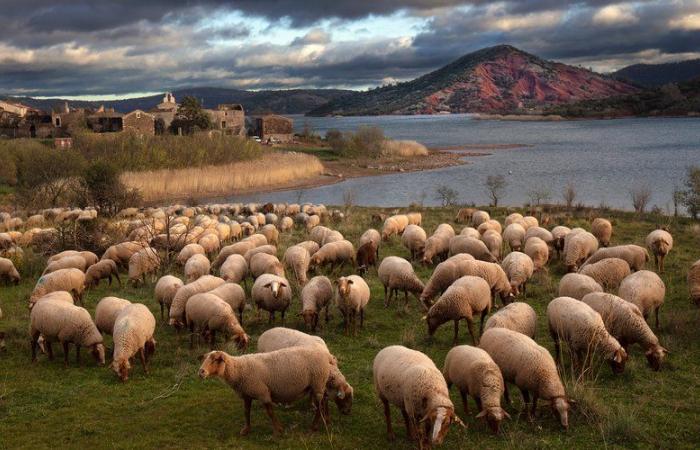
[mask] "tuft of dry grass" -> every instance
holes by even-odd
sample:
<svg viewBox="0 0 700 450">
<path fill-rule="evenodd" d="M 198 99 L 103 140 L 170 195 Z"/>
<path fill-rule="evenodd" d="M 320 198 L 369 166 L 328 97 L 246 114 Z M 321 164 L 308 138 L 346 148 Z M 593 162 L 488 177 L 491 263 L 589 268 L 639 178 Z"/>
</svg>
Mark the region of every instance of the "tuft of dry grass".
<svg viewBox="0 0 700 450">
<path fill-rule="evenodd" d="M 277 186 L 318 176 L 323 172 L 324 167 L 318 158 L 302 153 L 287 152 L 267 154 L 259 159 L 216 166 L 194 167 L 182 169 L 166 169 L 150 171 L 126 172 L 121 176 L 122 182 L 129 188 L 137 189 L 146 201 L 154 201 L 163 198 L 183 198 L 187 196 L 197 196 L 235 193 L 237 191 Z"/>
<path fill-rule="evenodd" d="M 415 141 L 409 140 L 385 140 L 382 146 L 382 155 L 387 156 L 409 157 L 416 156 L 428 156 L 428 149 L 423 145 Z"/>
</svg>

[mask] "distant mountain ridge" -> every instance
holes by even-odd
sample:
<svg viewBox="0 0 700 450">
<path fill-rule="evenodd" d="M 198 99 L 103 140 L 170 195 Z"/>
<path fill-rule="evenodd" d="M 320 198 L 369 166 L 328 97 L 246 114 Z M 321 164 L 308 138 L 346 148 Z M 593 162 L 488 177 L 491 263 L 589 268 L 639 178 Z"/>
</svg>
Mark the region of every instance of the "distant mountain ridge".
<svg viewBox="0 0 700 450">
<path fill-rule="evenodd" d="M 657 87 L 671 83 L 682 83 L 700 77 L 700 58 L 691 60 L 659 64 L 637 64 L 629 66 L 612 73 L 612 76 L 617 79 L 634 83 L 644 87 Z"/>
<path fill-rule="evenodd" d="M 501 45 L 484 49 L 468 54 L 441 68 L 411 81 L 358 93 L 353 93 L 336 99 L 311 111 L 308 115 L 356 115 L 466 113 L 470 112 L 491 113 L 510 113 L 537 110 L 550 105 L 635 93 L 639 89 L 627 83 L 585 69 L 543 59 L 508 45 Z"/>
<path fill-rule="evenodd" d="M 333 89 L 302 89 L 267 91 L 253 91 L 208 87 L 177 89 L 173 93 L 178 101 L 189 95 L 201 100 L 205 108 L 215 108 L 218 104 L 235 103 L 241 103 L 248 114 L 260 113 L 301 114 L 305 113 L 340 96 L 345 95 L 352 91 Z M 50 112 L 52 108 L 66 101 L 73 107 L 86 108 L 96 108 L 101 105 L 125 113 L 136 109 L 149 110 L 162 101 L 163 94 L 158 95 L 120 100 L 102 101 L 89 101 L 54 99 L 37 99 L 29 97 L 11 97 L 0 96 L 0 98 L 10 98 L 32 107 Z"/>
</svg>

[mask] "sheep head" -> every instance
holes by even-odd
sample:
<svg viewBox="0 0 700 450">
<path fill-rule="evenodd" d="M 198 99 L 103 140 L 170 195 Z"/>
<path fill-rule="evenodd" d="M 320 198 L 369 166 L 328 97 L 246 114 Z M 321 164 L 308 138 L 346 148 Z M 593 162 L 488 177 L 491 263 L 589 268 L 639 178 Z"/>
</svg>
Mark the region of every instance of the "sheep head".
<svg viewBox="0 0 700 450">
<path fill-rule="evenodd" d="M 337 392 L 334 397 L 334 400 L 340 412 L 345 415 L 350 415 L 352 406 L 354 392 L 353 388 L 346 382 Z"/>
<path fill-rule="evenodd" d="M 500 424 L 504 418 L 510 418 L 510 416 L 504 409 L 500 407 L 493 407 L 482 410 L 479 414 L 477 414 L 476 418 L 480 418 L 485 417 L 490 429 L 491 429 L 494 434 L 498 433 Z"/>
<path fill-rule="evenodd" d="M 556 397 L 551 399 L 551 406 L 555 414 L 559 417 L 561 425 L 566 429 L 568 429 L 568 412 L 571 406 L 569 401 L 564 397 Z"/>
<path fill-rule="evenodd" d="M 130 369 L 131 369 L 131 365 L 128 359 L 126 358 L 119 360 L 114 360 L 111 366 L 112 370 L 116 373 L 120 380 L 123 382 L 127 381 Z"/>
<path fill-rule="evenodd" d="M 299 315 L 303 318 L 304 322 L 309 330 L 312 330 L 316 321 L 318 314 L 316 311 L 310 310 L 303 310 Z"/>
<path fill-rule="evenodd" d="M 349 295 L 353 284 L 354 284 L 353 280 L 350 279 L 346 277 L 342 277 L 337 280 L 338 287 L 338 291 L 341 296 L 345 298 Z"/>
<path fill-rule="evenodd" d="M 264 287 L 270 289 L 274 298 L 278 298 L 282 289 L 287 287 L 289 286 L 285 283 L 280 281 L 274 280 L 269 283 L 265 284 Z"/>
<path fill-rule="evenodd" d="M 211 376 L 215 376 L 222 377 L 224 373 L 225 367 L 226 354 L 221 351 L 212 351 L 205 355 L 202 363 L 198 372 L 199 378 L 205 379 Z"/>
<path fill-rule="evenodd" d="M 620 374 L 624 372 L 625 364 L 628 358 L 627 354 L 623 347 L 619 347 L 618 349 L 613 352 L 609 361 L 614 374 Z"/>
<path fill-rule="evenodd" d="M 98 363 L 101 366 L 105 364 L 105 348 L 103 344 L 104 343 L 97 343 L 92 346 L 91 353 Z"/>
<path fill-rule="evenodd" d="M 647 350 L 645 354 L 649 365 L 654 371 L 659 371 L 665 357 L 669 352 L 667 349 L 659 345 L 656 345 Z"/>
<path fill-rule="evenodd" d="M 457 417 L 452 407 L 447 407 L 439 406 L 428 412 L 419 422 L 430 424 L 432 431 L 427 443 L 428 445 L 441 445 L 448 432 L 450 424 L 454 422 L 464 427 L 466 427 L 459 417 Z"/>
</svg>

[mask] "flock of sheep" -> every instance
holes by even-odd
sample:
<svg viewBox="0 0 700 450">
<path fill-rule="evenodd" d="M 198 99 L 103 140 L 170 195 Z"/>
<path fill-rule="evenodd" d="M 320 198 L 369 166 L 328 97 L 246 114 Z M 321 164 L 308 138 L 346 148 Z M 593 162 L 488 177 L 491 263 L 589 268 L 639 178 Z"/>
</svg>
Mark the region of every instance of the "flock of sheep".
<svg viewBox="0 0 700 450">
<path fill-rule="evenodd" d="M 479 414 L 495 433 L 509 414 L 501 405 L 502 396 L 510 402 L 508 384 L 518 387 L 531 414 L 540 399 L 548 402 L 566 429 L 570 402 L 557 369 L 562 341 L 569 348 L 573 365 L 581 374 L 590 370 L 594 354 L 609 362 L 615 374 L 624 371 L 630 344 L 640 344 L 652 369 L 659 370 L 667 353 L 646 321 L 653 314 L 658 329 L 658 314 L 665 297 L 665 284 L 655 271 L 644 270 L 651 250 L 657 272 L 663 272 L 664 259 L 674 246 L 670 232 L 657 228 L 646 236 L 646 248 L 635 245 L 611 245 L 612 223 L 600 217 L 592 221 L 590 230 L 557 226 L 548 231 L 535 217 L 512 213 L 501 223 L 482 210 L 460 209 L 454 222 L 467 224 L 457 233 L 451 224 L 441 223 L 430 236 L 421 226 L 422 213 L 397 214 L 383 219 L 382 230 L 365 230 L 356 245 L 323 223 L 345 220 L 343 214 L 320 205 L 275 204 L 216 205 L 123 210 L 109 225 L 129 237 L 108 247 L 100 258 L 90 251 L 67 250 L 50 257 L 28 300 L 33 361 L 40 351 L 53 358 L 52 343 L 61 343 L 66 364 L 71 343 L 79 360 L 81 347 L 89 350 L 100 364 L 105 364 L 104 335 L 111 335 L 114 343 L 111 368 L 122 381 L 128 380 L 132 359 L 138 356 L 145 371 L 155 348 L 156 319 L 147 306 L 116 297 L 105 297 L 97 303 L 94 320 L 81 304 L 84 291 L 114 277 L 121 287 L 120 269 L 127 269 L 129 282 L 139 284 L 164 272 L 171 253 L 186 279 L 167 273 L 155 283 L 154 300 L 160 305 L 161 319 L 176 329 L 188 328 L 192 341 L 204 339 L 213 351 L 205 355 L 198 373 L 202 378 L 217 377 L 229 384 L 244 401 L 245 425 L 240 434 L 249 433 L 251 402 L 261 402 L 276 432 L 282 429 L 272 406 L 310 396 L 315 413 L 313 427 L 329 419 L 327 402 L 333 398 L 342 414 L 350 414 L 354 391 L 338 367 L 338 361 L 320 337 L 283 327 L 270 328 L 258 338 L 256 353 L 233 356 L 215 349 L 217 334 L 232 340 L 245 352 L 250 340 L 244 328 L 244 313 L 253 306 L 258 317 L 265 311 L 272 326 L 278 312 L 283 326 L 289 307 L 297 310 L 311 334 L 316 332 L 320 319 L 329 320 L 329 308 L 337 308 L 343 316 L 346 333 L 355 335 L 363 326 L 371 292 L 365 278 L 373 269 L 384 288 L 385 307 L 402 292 L 406 309 L 411 295 L 419 301 L 429 337 L 444 323 L 454 322 L 454 346 L 448 353 L 441 371 L 426 354 L 398 345 L 383 348 L 373 362 L 374 389 L 383 404 L 388 436 L 393 437 L 390 405 L 401 411 L 409 435 L 424 445 L 441 444 L 451 424 L 464 425 L 457 414 L 448 389 L 456 385 L 467 413 L 469 396 L 474 399 Z M 53 211 L 27 218 L 27 224 L 8 215 L 0 217 L 5 230 L 0 237 L 0 277 L 19 284 L 20 275 L 12 261 L 21 258 L 21 246 L 52 235 L 49 220 L 96 220 L 94 210 Z M 560 280 L 557 297 L 547 305 L 546 318 L 556 351 L 555 358 L 534 340 L 538 317 L 532 307 L 519 299 L 535 272 L 546 271 L 552 258 L 561 258 L 569 273 Z M 305 228 L 309 239 L 289 246 L 279 260 L 277 246 L 281 235 L 297 226 Z M 391 239 L 399 239 L 411 254 L 411 260 L 389 255 L 380 260 L 378 248 Z M 700 305 L 700 260 L 687 272 L 691 299 Z M 424 283 L 413 270 L 416 264 L 435 265 L 431 277 Z M 465 321 L 472 345 L 457 345 L 461 321 Z M 338 266 L 358 273 L 333 279 L 316 272 L 335 273 Z"/>
</svg>

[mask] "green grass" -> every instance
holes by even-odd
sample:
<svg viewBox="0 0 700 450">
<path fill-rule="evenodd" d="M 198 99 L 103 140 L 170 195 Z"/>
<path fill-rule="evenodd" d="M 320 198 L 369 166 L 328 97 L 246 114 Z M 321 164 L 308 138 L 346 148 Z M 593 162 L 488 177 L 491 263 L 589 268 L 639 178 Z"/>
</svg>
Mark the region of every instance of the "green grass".
<svg viewBox="0 0 700 450">
<path fill-rule="evenodd" d="M 84 351 L 82 366 L 63 367 L 60 349 L 52 363 L 43 355 L 35 365 L 30 362 L 26 298 L 37 276 L 28 274 L 18 287 L 1 288 L 3 317 L 0 327 L 8 333 L 7 351 L 0 355 L 0 448 L 223 448 L 387 448 L 382 409 L 372 387 L 372 359 L 386 345 L 403 344 L 426 352 L 440 368 L 451 345 L 452 325 L 445 324 L 430 343 L 426 338 L 426 328 L 414 298 L 409 312 L 383 306 L 383 290 L 373 270 L 368 277 L 372 292 L 364 329 L 355 338 L 344 336 L 337 310 L 329 326 L 319 332 L 339 359 L 340 366 L 356 393 L 352 416 L 340 416 L 331 404 L 332 423 L 325 431 L 309 432 L 312 416 L 307 399 L 276 411 L 286 428 L 283 436 L 275 437 L 260 404 L 253 402 L 252 433 L 244 439 L 237 435 L 243 424 L 242 402 L 229 387 L 217 380 L 201 381 L 196 374 L 204 348 L 189 350 L 187 333 L 178 334 L 159 321 L 156 333 L 158 347 L 151 364 L 151 376 L 145 376 L 137 362 L 127 383 L 121 383 L 109 369 L 97 367 Z M 660 341 L 672 351 L 660 373 L 649 370 L 641 349 L 634 347 L 625 373 L 614 377 L 607 366 L 601 367 L 593 380 L 575 384 L 568 369 L 563 375 L 569 394 L 579 402 L 570 419 L 570 430 L 564 433 L 547 405 L 541 401 L 537 420 L 530 424 L 520 412 L 521 398 L 513 389 L 514 407 L 507 407 L 513 419 L 504 422 L 500 436 L 493 436 L 482 421 L 476 421 L 473 402 L 470 417 L 465 417 L 457 392 L 451 392 L 459 415 L 468 423 L 468 430 L 452 428 L 443 448 L 700 448 L 700 311 L 689 303 L 685 278 L 687 269 L 700 255 L 700 232 L 687 220 L 671 224 L 676 246 L 667 260 L 665 279 L 668 294 L 661 315 Z M 527 302 L 537 310 L 539 318 L 538 342 L 552 350 L 552 342 L 546 330 L 545 306 L 555 295 L 557 282 L 564 272 L 559 261 L 552 262 L 548 275 L 537 276 L 528 289 Z M 611 213 L 615 227 L 613 243 L 643 243 L 644 237 L 655 225 L 654 220 L 638 220 L 628 213 Z M 112 294 L 147 304 L 158 318 L 160 314 L 152 296 L 152 285 L 142 288 L 109 289 L 105 285 L 87 294 L 86 306 L 92 313 L 99 298 Z M 369 216 L 373 210 L 356 208 L 347 222 L 334 226 L 355 243 L 362 231 L 371 226 Z M 440 221 L 452 223 L 455 211 L 448 209 L 423 210 L 424 226 L 430 233 Z M 392 409 L 397 439 L 392 446 L 397 449 L 415 448 L 407 439 L 399 411 Z M 266 320 L 257 324 L 251 311 L 246 311 L 246 329 L 254 343 L 267 326 Z M 381 249 L 381 255 L 409 256 L 396 237 Z M 286 325 L 303 329 L 298 313 L 300 303 L 296 295 Z M 302 231 L 284 235 L 279 254 L 291 243 L 304 239 Z M 422 279 L 428 280 L 430 268 L 417 268 Z M 462 325 L 460 343 L 471 343 Z M 582 219 L 569 222 L 570 226 L 587 224 Z M 232 344 L 222 346 L 235 354 Z M 504 212 L 495 215 L 502 221 Z"/>
</svg>

